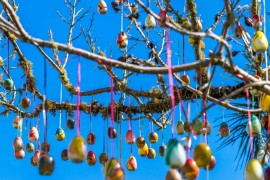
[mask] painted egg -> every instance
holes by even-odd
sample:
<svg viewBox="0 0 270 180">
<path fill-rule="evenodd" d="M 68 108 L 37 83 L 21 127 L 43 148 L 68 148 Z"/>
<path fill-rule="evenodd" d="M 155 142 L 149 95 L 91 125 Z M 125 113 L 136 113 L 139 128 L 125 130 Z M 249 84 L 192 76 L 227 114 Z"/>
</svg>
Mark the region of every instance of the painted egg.
<svg viewBox="0 0 270 180">
<path fill-rule="evenodd" d="M 117 132 L 115 128 L 111 127 L 109 127 L 108 130 L 107 134 L 108 133 L 109 138 L 114 139 L 117 137 Z"/>
<path fill-rule="evenodd" d="M 135 157 L 131 155 L 128 160 L 126 164 L 126 168 L 130 171 L 135 171 L 137 168 L 137 162 Z"/>
<path fill-rule="evenodd" d="M 124 178 L 124 171 L 120 164 L 115 158 L 111 158 L 105 165 L 104 172 L 105 172 L 106 180 L 123 180 Z"/>
<path fill-rule="evenodd" d="M 105 164 L 108 160 L 108 155 L 105 153 L 101 153 L 99 157 L 99 161 L 101 164 Z"/>
<path fill-rule="evenodd" d="M 184 123 L 184 128 L 185 132 L 191 132 L 191 130 L 190 126 L 193 126 L 187 121 L 185 122 Z"/>
<path fill-rule="evenodd" d="M 118 47 L 122 49 L 127 47 L 128 43 L 128 38 L 126 33 L 124 32 L 120 32 L 117 38 L 117 43 Z"/>
<path fill-rule="evenodd" d="M 177 171 L 179 170 L 174 169 L 170 169 L 167 173 L 165 179 L 166 180 L 182 180 L 182 178 L 179 172 Z"/>
<path fill-rule="evenodd" d="M 193 121 L 193 125 L 192 126 L 196 134 L 200 135 L 201 134 L 202 134 L 203 123 L 199 120 L 197 119 Z"/>
<path fill-rule="evenodd" d="M 4 88 L 7 90 L 11 90 L 13 88 L 14 84 L 12 80 L 8 78 L 8 80 L 7 78 L 4 82 Z"/>
<path fill-rule="evenodd" d="M 28 139 L 32 142 L 34 142 L 38 140 L 39 138 L 39 133 L 36 127 L 32 127 L 29 132 L 28 135 Z"/>
<path fill-rule="evenodd" d="M 38 165 L 39 173 L 41 175 L 51 175 L 53 173 L 54 169 L 54 161 L 53 157 L 45 153 L 46 154 L 44 154 L 41 156 L 40 157 Z"/>
<path fill-rule="evenodd" d="M 262 110 L 262 111 L 269 112 L 270 112 L 270 95 L 266 95 L 268 94 L 263 93 L 260 99 L 260 106 Z"/>
<path fill-rule="evenodd" d="M 143 156 L 147 156 L 149 152 L 148 146 L 145 142 L 145 146 L 144 144 L 143 148 L 139 148 L 138 151 L 139 155 L 145 157 Z"/>
<path fill-rule="evenodd" d="M 55 137 L 58 141 L 62 141 L 65 137 L 65 133 L 63 129 L 61 128 L 59 128 L 56 130 Z"/>
<path fill-rule="evenodd" d="M 148 139 L 149 137 L 149 142 L 152 144 L 156 143 L 157 141 L 158 143 L 158 134 L 156 132 L 152 132 L 150 133 Z"/>
<path fill-rule="evenodd" d="M 136 140 L 136 144 L 138 148 L 143 148 L 145 145 L 145 141 L 143 137 L 138 137 Z"/>
<path fill-rule="evenodd" d="M 202 122 L 203 126 L 201 130 L 202 132 L 202 134 L 206 134 L 207 132 L 208 136 L 211 132 L 211 127 L 209 121 L 206 120 L 206 122 Z"/>
<path fill-rule="evenodd" d="M 166 145 L 161 145 L 159 148 L 159 152 L 160 156 L 164 157 L 163 156 L 165 155 L 166 147 L 167 149 Z"/>
<path fill-rule="evenodd" d="M 13 124 L 12 124 L 15 129 L 21 128 L 22 126 L 22 118 L 19 117 L 21 116 L 16 116 L 13 121 Z"/>
<path fill-rule="evenodd" d="M 261 132 L 261 125 L 259 119 L 256 117 L 258 116 L 252 115 L 251 120 L 252 131 L 252 135 L 253 137 L 257 137 Z M 247 134 L 251 133 L 250 132 L 249 124 L 247 122 L 246 129 Z"/>
<path fill-rule="evenodd" d="M 107 13 L 108 9 L 106 2 L 104 0 L 100 0 L 100 2 L 98 4 L 98 11 L 101 15 L 102 13 L 102 15 Z"/>
<path fill-rule="evenodd" d="M 244 174 L 245 180 L 262 180 L 264 179 L 263 175 L 264 176 L 262 167 L 260 163 L 257 159 L 251 159 L 248 163 L 245 169 L 245 173 Z"/>
<path fill-rule="evenodd" d="M 266 169 L 264 173 L 264 180 L 270 180 L 270 167 L 266 168 Z"/>
<path fill-rule="evenodd" d="M 67 128 L 71 130 L 74 129 L 75 125 L 75 120 L 71 119 L 68 119 L 66 123 Z"/>
<path fill-rule="evenodd" d="M 33 166 L 37 166 L 38 164 L 38 162 L 35 163 L 33 160 L 33 158 L 32 156 L 30 160 L 31 162 L 32 167 Z"/>
<path fill-rule="evenodd" d="M 38 164 L 41 152 L 38 150 L 36 150 L 32 158 L 33 158 L 33 164 L 37 164 L 36 165 Z"/>
<path fill-rule="evenodd" d="M 203 27 L 202 26 L 202 20 L 198 18 L 196 18 L 197 27 L 198 31 L 201 31 Z"/>
<path fill-rule="evenodd" d="M 216 160 L 214 156 L 212 154 L 211 159 L 209 166 L 207 167 L 204 167 L 204 168 L 206 171 L 208 167 L 208 171 L 209 170 L 212 170 L 214 168 L 216 164 Z"/>
<path fill-rule="evenodd" d="M 15 151 L 19 151 L 19 150 L 23 149 L 23 142 L 21 138 L 22 137 L 16 137 L 13 142 L 13 147 Z"/>
<path fill-rule="evenodd" d="M 200 144 L 195 147 L 193 155 L 194 155 L 194 159 L 196 163 L 199 167 L 206 167 L 210 165 L 211 158 L 212 154 L 210 147 L 206 144 Z"/>
<path fill-rule="evenodd" d="M 186 161 L 185 165 L 181 168 L 181 170 L 186 179 L 196 179 L 198 176 L 199 172 L 199 168 L 194 160 L 190 158 L 189 157 Z"/>
<path fill-rule="evenodd" d="M 146 17 L 145 22 L 145 26 L 146 28 L 151 29 L 155 28 L 156 24 L 155 18 L 151 15 L 150 14 Z"/>
<path fill-rule="evenodd" d="M 160 19 L 158 22 L 158 25 L 161 27 L 165 27 L 165 22 L 168 22 L 169 20 L 169 18 L 165 10 L 163 9 L 161 9 L 158 15 Z"/>
<path fill-rule="evenodd" d="M 93 145 L 95 143 L 96 139 L 96 137 L 94 133 L 92 132 L 90 132 L 87 137 L 87 143 L 91 145 Z"/>
<path fill-rule="evenodd" d="M 50 150 L 50 144 L 48 142 L 44 142 L 41 144 L 41 148 L 42 152 L 47 152 L 47 154 Z"/>
<path fill-rule="evenodd" d="M 135 139 L 135 135 L 132 130 L 128 130 L 126 134 L 126 138 L 125 139 L 128 144 L 133 144 L 134 143 L 136 138 Z"/>
<path fill-rule="evenodd" d="M 230 134 L 230 130 L 229 127 L 226 122 L 222 122 L 219 128 L 219 133 L 221 137 L 226 137 Z"/>
<path fill-rule="evenodd" d="M 185 75 L 182 75 L 180 79 L 187 85 L 191 84 L 190 83 L 190 79 L 188 75 L 187 74 L 183 74 Z"/>
<path fill-rule="evenodd" d="M 258 151 L 257 155 L 257 159 L 262 165 L 266 165 L 264 164 L 268 163 L 269 158 L 268 155 L 269 154 L 265 154 L 265 150 L 262 149 Z"/>
<path fill-rule="evenodd" d="M 73 139 L 69 145 L 68 152 L 68 156 L 71 161 L 75 163 L 79 163 L 83 161 L 84 161 L 85 157 L 86 159 L 87 153 L 86 144 L 82 136 L 77 136 L 74 138 Z"/>
<path fill-rule="evenodd" d="M 171 168 L 180 168 L 185 165 L 186 161 L 186 153 L 182 145 L 175 139 L 171 139 L 168 143 L 167 148 L 165 152 L 165 160 L 167 165 Z"/>
<path fill-rule="evenodd" d="M 90 150 L 87 155 L 87 164 L 91 166 L 95 165 L 96 163 L 96 157 L 93 151 Z"/>
<path fill-rule="evenodd" d="M 151 148 L 149 148 L 149 153 L 148 151 L 147 157 L 150 159 L 154 159 L 156 157 L 156 153 L 155 149 Z"/>
<path fill-rule="evenodd" d="M 34 151 L 35 147 L 33 143 L 30 142 L 26 144 L 26 151 L 30 153 Z"/>
<path fill-rule="evenodd" d="M 68 159 L 68 151 L 69 150 L 65 149 L 61 152 L 61 158 L 63 161 L 67 161 Z"/>
<path fill-rule="evenodd" d="M 23 159 L 25 155 L 25 153 L 23 149 L 17 151 L 15 151 L 14 155 L 16 159 Z"/>
<path fill-rule="evenodd" d="M 263 18 L 263 17 L 257 14 L 254 14 L 252 18 L 252 27 L 256 29 L 260 26 L 261 27 L 262 26 Z"/>
<path fill-rule="evenodd" d="M 253 38 L 252 39 L 252 47 L 255 52 L 262 53 L 268 49 L 268 44 L 269 46 L 267 38 L 263 32 L 259 30 L 255 33 L 255 34 Z"/>
<path fill-rule="evenodd" d="M 24 109 L 28 109 L 31 103 L 29 98 L 27 97 L 26 97 L 22 99 L 21 103 L 21 107 Z"/>
<path fill-rule="evenodd" d="M 184 126 L 184 122 L 181 120 L 180 120 L 177 122 L 176 129 L 177 134 L 181 134 L 180 135 L 185 133 Z"/>
</svg>

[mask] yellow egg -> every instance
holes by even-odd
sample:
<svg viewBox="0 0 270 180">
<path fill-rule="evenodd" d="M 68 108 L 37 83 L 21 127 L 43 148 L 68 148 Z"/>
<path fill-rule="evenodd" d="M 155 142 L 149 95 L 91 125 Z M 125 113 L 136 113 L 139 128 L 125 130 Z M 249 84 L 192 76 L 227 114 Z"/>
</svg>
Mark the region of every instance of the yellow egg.
<svg viewBox="0 0 270 180">
<path fill-rule="evenodd" d="M 262 167 L 260 163 L 257 159 L 251 159 L 247 165 L 245 169 L 245 175 L 244 173 L 245 180 L 261 180 L 265 179 L 263 177 L 263 172 Z"/>
<path fill-rule="evenodd" d="M 260 104 L 262 111 L 269 112 L 270 112 L 270 95 L 268 95 L 264 93 L 264 95 L 263 93 L 260 99 Z"/>
<path fill-rule="evenodd" d="M 212 153 L 210 147 L 206 144 L 200 144 L 196 146 L 194 150 L 194 159 L 196 163 L 199 167 L 206 167 L 210 165 Z"/>
<path fill-rule="evenodd" d="M 87 154 L 86 144 L 82 136 L 76 136 L 71 142 L 68 149 L 68 158 L 73 162 L 78 163 L 82 162 L 86 158 Z"/>
<path fill-rule="evenodd" d="M 141 148 L 138 149 L 138 152 L 140 156 L 147 156 L 149 151 L 148 146 L 145 142 L 145 145 Z"/>
<path fill-rule="evenodd" d="M 262 53 L 268 49 L 268 42 L 267 38 L 263 32 L 259 30 L 255 33 L 255 34 L 253 38 L 252 39 L 252 47 L 255 52 Z"/>
</svg>

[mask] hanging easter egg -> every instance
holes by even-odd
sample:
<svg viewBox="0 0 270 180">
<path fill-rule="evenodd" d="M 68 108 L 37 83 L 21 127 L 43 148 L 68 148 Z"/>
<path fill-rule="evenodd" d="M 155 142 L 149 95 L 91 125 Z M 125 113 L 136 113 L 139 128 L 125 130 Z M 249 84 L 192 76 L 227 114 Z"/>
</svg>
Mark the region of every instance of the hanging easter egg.
<svg viewBox="0 0 270 180">
<path fill-rule="evenodd" d="M 32 166 L 37 166 L 38 164 L 38 162 L 34 163 L 33 158 L 32 156 L 30 160 Z"/>
<path fill-rule="evenodd" d="M 177 171 L 179 170 L 174 169 L 170 169 L 167 173 L 165 179 L 166 180 L 182 180 L 182 178 L 179 172 Z"/>
<path fill-rule="evenodd" d="M 41 155 L 39 160 L 38 167 L 40 176 L 41 175 L 51 175 L 53 173 L 54 169 L 54 161 L 53 157 L 45 153 L 46 154 Z"/>
<path fill-rule="evenodd" d="M 71 119 L 68 119 L 66 123 L 67 128 L 71 130 L 74 129 L 75 125 L 75 120 Z"/>
<path fill-rule="evenodd" d="M 188 75 L 187 74 L 183 74 L 180 79 L 187 85 L 191 84 L 190 83 L 190 79 Z"/>
<path fill-rule="evenodd" d="M 202 122 L 203 126 L 201 130 L 202 134 L 205 134 L 203 135 L 208 134 L 208 136 L 211 132 L 211 128 L 210 124 L 207 120 Z"/>
<path fill-rule="evenodd" d="M 138 148 L 143 148 L 145 145 L 145 141 L 143 137 L 138 137 L 136 140 L 136 144 Z"/>
<path fill-rule="evenodd" d="M 25 155 L 25 153 L 23 149 L 16 151 L 14 153 L 15 158 L 18 159 L 23 159 Z"/>
<path fill-rule="evenodd" d="M 20 116 L 16 116 L 14 119 L 12 124 L 15 129 L 21 128 L 22 126 L 22 118 Z"/>
<path fill-rule="evenodd" d="M 266 112 L 270 112 L 270 95 L 268 95 L 264 93 L 263 93 L 261 97 L 260 98 L 260 106 L 262 110 L 262 111 Z"/>
<path fill-rule="evenodd" d="M 74 138 L 73 139 L 69 145 L 68 152 L 68 156 L 71 161 L 75 163 L 79 163 L 83 161 L 84 161 L 85 157 L 86 159 L 87 153 L 86 144 L 82 136 L 77 136 Z"/>
<path fill-rule="evenodd" d="M 194 160 L 190 158 L 189 157 L 186 161 L 185 165 L 181 168 L 181 170 L 186 179 L 196 179 L 198 176 L 199 172 L 199 168 Z"/>
<path fill-rule="evenodd" d="M 195 161 L 199 168 L 200 167 L 206 167 L 210 165 L 211 158 L 212 154 L 210 147 L 206 144 L 200 144 L 196 146 L 193 153 L 194 157 L 194 159 Z"/>
<path fill-rule="evenodd" d="M 262 26 L 263 18 L 263 17 L 257 14 L 254 14 L 252 18 L 252 27 L 256 29 L 257 29 L 257 28 Z"/>
<path fill-rule="evenodd" d="M 203 27 L 202 26 L 202 20 L 198 18 L 196 18 L 197 28 L 198 31 L 201 31 Z"/>
<path fill-rule="evenodd" d="M 139 148 L 138 151 L 139 155 L 143 157 L 148 155 L 149 151 L 148 146 L 145 142 L 145 146 L 144 144 L 143 148 Z"/>
<path fill-rule="evenodd" d="M 263 32 L 259 30 L 258 29 L 252 39 L 252 47 L 255 52 L 262 53 L 268 49 L 268 44 L 269 46 L 267 38 Z"/>
<path fill-rule="evenodd" d="M 41 152 L 38 150 L 36 150 L 32 158 L 33 160 L 33 164 L 37 165 L 38 164 Z"/>
<path fill-rule="evenodd" d="M 41 148 L 42 152 L 47 152 L 47 154 L 50 150 L 50 144 L 48 142 L 44 142 L 41 144 Z"/>
<path fill-rule="evenodd" d="M 98 4 L 98 11 L 101 15 L 102 13 L 102 15 L 107 13 L 108 9 L 106 2 L 104 0 L 100 0 L 100 2 Z"/>
<path fill-rule="evenodd" d="M 149 29 L 151 29 L 155 28 L 156 24 L 155 18 L 151 15 L 149 13 L 145 20 L 145 27 Z"/>
<path fill-rule="evenodd" d="M 261 120 L 261 126 L 267 130 L 268 128 L 268 115 L 265 115 Z"/>
<path fill-rule="evenodd" d="M 126 168 L 130 171 L 135 171 L 137 168 L 137 162 L 135 157 L 131 155 L 127 161 L 126 166 Z"/>
<path fill-rule="evenodd" d="M 27 97 L 26 97 L 22 99 L 21 103 L 21 107 L 24 109 L 28 109 L 30 105 L 30 103 L 31 103 L 29 98 Z"/>
<path fill-rule="evenodd" d="M 117 132 L 115 128 L 111 127 L 109 127 L 107 132 L 109 137 L 109 138 L 114 139 L 117 137 Z"/>
<path fill-rule="evenodd" d="M 169 20 L 169 18 L 165 10 L 163 9 L 161 9 L 158 15 L 160 19 L 158 22 L 158 25 L 161 27 L 165 27 L 166 26 L 165 23 L 166 22 L 170 21 Z"/>
<path fill-rule="evenodd" d="M 35 147 L 33 143 L 30 142 L 26 144 L 26 151 L 30 153 L 34 151 Z"/>
<path fill-rule="evenodd" d="M 155 149 L 151 148 L 149 148 L 149 153 L 148 151 L 147 157 L 150 159 L 154 159 L 156 157 L 156 153 Z"/>
<path fill-rule="evenodd" d="M 96 137 L 94 133 L 92 132 L 90 132 L 87 137 L 87 143 L 91 145 L 93 145 L 95 143 L 96 139 Z"/>
<path fill-rule="evenodd" d="M 245 180 L 263 180 L 264 176 L 263 178 L 264 174 L 263 176 L 263 171 L 262 167 L 260 163 L 257 159 L 251 159 L 248 163 L 245 169 L 245 171 L 244 176 Z"/>
<path fill-rule="evenodd" d="M 111 158 L 105 165 L 104 171 L 105 173 L 106 180 L 123 180 L 124 178 L 124 171 L 120 164 L 115 158 Z"/>
<path fill-rule="evenodd" d="M 268 163 L 269 158 L 268 155 L 269 154 L 265 154 L 265 150 L 264 149 L 260 149 L 257 154 L 257 159 L 262 165 L 266 165 L 264 164 Z"/>
<path fill-rule="evenodd" d="M 87 164 L 91 166 L 95 165 L 96 163 L 96 157 L 93 151 L 90 150 L 87 155 Z"/>
<path fill-rule="evenodd" d="M 38 140 L 39 138 L 39 133 L 36 127 L 32 127 L 29 132 L 28 135 L 28 139 L 32 142 L 34 142 Z"/>
<path fill-rule="evenodd" d="M 194 119 L 192 126 L 196 134 L 200 135 L 201 134 L 202 134 L 203 123 L 199 120 L 197 118 L 195 121 Z"/>
<path fill-rule="evenodd" d="M 122 49 L 127 47 L 128 43 L 128 38 L 126 33 L 124 32 L 120 32 L 118 35 L 117 39 L 117 43 L 118 47 Z"/>
<path fill-rule="evenodd" d="M 168 143 L 167 148 L 165 152 L 165 160 L 167 165 L 171 168 L 180 168 L 185 165 L 186 161 L 186 154 L 184 149 L 182 145 L 175 139 L 171 139 Z"/>
<path fill-rule="evenodd" d="M 65 149 L 63 150 L 62 150 L 61 154 L 61 158 L 63 161 L 67 161 L 68 159 L 68 151 L 69 150 Z"/>
<path fill-rule="evenodd" d="M 264 172 L 264 180 L 270 180 L 270 167 L 266 168 L 266 170 Z"/>
<path fill-rule="evenodd" d="M 4 82 L 4 88 L 7 90 L 11 90 L 13 88 L 14 84 L 12 80 L 8 78 L 8 80 L 7 78 Z"/>
<path fill-rule="evenodd" d="M 166 147 L 167 149 L 166 145 L 161 145 L 159 148 L 159 152 L 160 156 L 164 157 L 163 156 L 165 155 Z"/>
<path fill-rule="evenodd" d="M 15 151 L 19 151 L 19 150 L 23 149 L 23 142 L 21 138 L 22 137 L 16 137 L 13 142 L 13 147 Z"/>
<path fill-rule="evenodd" d="M 212 170 L 215 166 L 216 164 L 216 160 L 214 156 L 212 154 L 211 159 L 209 166 L 203 168 L 206 170 L 207 170 L 208 167 L 208 170 Z"/>
<path fill-rule="evenodd" d="M 128 130 L 126 134 L 125 141 L 126 139 L 126 143 L 131 144 L 133 144 L 134 143 L 136 138 L 135 139 L 135 135 L 132 130 Z"/>
<path fill-rule="evenodd" d="M 63 129 L 61 128 L 59 128 L 56 130 L 55 137 L 58 141 L 62 141 L 65 137 L 65 133 Z"/>
<path fill-rule="evenodd" d="M 184 128 L 185 132 L 191 132 L 191 130 L 190 126 L 193 126 L 187 121 L 185 122 L 184 123 Z"/>
<path fill-rule="evenodd" d="M 101 153 L 99 157 L 99 161 L 101 164 L 105 164 L 108 160 L 108 155 L 105 153 Z"/>
<path fill-rule="evenodd" d="M 219 128 L 219 133 L 221 137 L 226 137 L 230 134 L 230 130 L 229 127 L 226 122 L 222 122 Z"/>
<path fill-rule="evenodd" d="M 252 131 L 252 135 L 253 137 L 257 137 L 261 132 L 261 125 L 259 119 L 256 117 L 258 116 L 252 115 L 251 120 Z M 247 134 L 249 134 L 250 130 L 249 125 L 247 122 L 246 129 Z"/>
<path fill-rule="evenodd" d="M 156 143 L 157 141 L 158 143 L 158 134 L 156 132 L 152 132 L 150 133 L 148 139 L 149 137 L 149 142 L 152 144 Z"/>
<path fill-rule="evenodd" d="M 177 122 L 176 129 L 177 134 L 181 134 L 180 135 L 185 133 L 184 126 L 184 122 L 181 120 L 180 120 Z"/>
</svg>

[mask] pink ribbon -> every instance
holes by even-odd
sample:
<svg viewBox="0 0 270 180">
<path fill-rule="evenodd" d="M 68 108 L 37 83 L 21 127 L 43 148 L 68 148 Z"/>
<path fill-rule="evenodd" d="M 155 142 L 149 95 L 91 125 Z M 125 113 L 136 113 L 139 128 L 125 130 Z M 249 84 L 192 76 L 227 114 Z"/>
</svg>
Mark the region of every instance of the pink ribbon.
<svg viewBox="0 0 270 180">
<path fill-rule="evenodd" d="M 248 119 L 249 131 L 250 145 L 250 149 L 251 159 L 253 156 L 253 144 L 252 129 L 251 115 L 250 108 L 250 104 L 249 95 L 249 91 L 250 90 L 246 89 L 247 104 L 248 112 Z"/>
<path fill-rule="evenodd" d="M 76 106 L 76 122 L 77 126 L 76 131 L 77 129 L 77 134 L 79 137 L 80 133 L 80 109 L 79 107 L 81 99 L 80 98 L 80 84 L 81 78 L 81 74 L 80 70 L 81 72 L 80 61 L 80 57 L 78 60 L 78 70 L 77 74 L 78 72 L 77 87 L 77 91 Z"/>
</svg>

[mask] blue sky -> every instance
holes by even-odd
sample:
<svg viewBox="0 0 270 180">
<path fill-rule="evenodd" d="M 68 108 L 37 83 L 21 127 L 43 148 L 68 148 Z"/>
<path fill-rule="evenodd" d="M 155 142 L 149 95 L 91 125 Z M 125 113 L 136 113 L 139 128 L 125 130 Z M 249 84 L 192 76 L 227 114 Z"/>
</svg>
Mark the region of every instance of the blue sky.
<svg viewBox="0 0 270 180">
<path fill-rule="evenodd" d="M 30 159 L 33 154 L 26 153 L 24 160 L 16 160 L 13 153 L 12 143 L 17 134 L 16 130 L 12 128 L 12 122 L 16 115 L 10 113 L 8 117 L 2 117 L 0 128 L 2 135 L 0 147 L 1 151 L 0 160 L 3 164 L 0 176 L 1 179 L 24 179 L 28 178 L 53 179 L 59 178 L 64 179 L 102 179 L 104 176 L 102 172 L 102 166 L 98 161 L 95 166 L 89 167 L 86 162 L 79 164 L 75 164 L 69 161 L 65 162 L 61 160 L 61 151 L 66 148 L 71 140 L 76 134 L 76 130 L 68 130 L 65 125 L 66 116 L 63 112 L 63 121 L 62 126 L 66 133 L 66 139 L 60 143 L 56 140 L 54 135 L 59 123 L 59 113 L 52 117 L 48 112 L 48 141 L 51 145 L 51 150 L 49 154 L 53 156 L 55 160 L 55 170 L 51 177 L 43 177 L 38 174 L 38 169 L 30 164 Z M 19 4 L 19 10 L 18 14 L 22 23 L 29 34 L 35 37 L 48 39 L 48 31 L 50 28 L 53 32 L 55 41 L 65 43 L 67 38 L 68 29 L 66 24 L 61 21 L 56 13 L 58 9 L 64 16 L 68 17 L 68 12 L 63 2 L 50 0 L 44 1 L 39 1 L 29 0 L 27 1 L 17 1 Z M 91 12 L 80 24 L 88 28 L 90 15 L 95 12 L 95 19 L 92 31 L 93 37 L 97 38 L 97 45 L 109 55 L 110 46 L 112 46 L 113 58 L 119 58 L 121 54 L 116 45 L 116 37 L 120 30 L 120 15 L 114 13 L 111 7 L 109 6 L 110 2 L 106 1 L 109 7 L 109 13 L 102 16 L 97 13 L 97 0 L 93 1 L 82 1 L 80 7 L 86 9 L 91 6 Z M 223 120 L 213 124 L 213 120 L 222 114 L 221 107 L 216 107 L 207 112 L 208 118 L 212 125 L 212 132 L 209 137 L 209 144 L 216 159 L 217 163 L 215 168 L 209 172 L 210 179 L 218 180 L 233 179 L 243 179 L 243 170 L 236 170 L 236 162 L 234 162 L 238 144 L 235 144 L 220 151 L 216 151 L 218 144 L 217 139 L 218 129 L 213 127 Z M 126 179 L 164 179 L 168 169 L 163 158 L 158 155 L 158 148 L 161 144 L 161 131 L 158 132 L 160 139 L 158 143 L 153 145 L 157 153 L 156 159 L 150 159 L 138 156 L 137 149 L 133 144 L 133 154 L 137 158 L 138 168 L 135 172 L 128 172 L 125 167 L 126 160 L 130 154 L 130 146 L 123 142 L 123 164 L 125 171 Z M 97 63 L 81 58 L 82 68 L 81 90 L 92 90 L 97 88 L 109 86 L 109 77 L 103 72 L 96 68 Z M 34 47 L 20 43 L 22 46 L 22 50 L 26 57 L 33 62 L 33 72 L 37 79 L 37 84 L 40 91 L 43 92 L 43 59 Z M 220 11 L 223 6 L 223 1 L 205 1 L 203 2 L 198 2 L 198 12 L 203 20 L 204 29 L 210 26 L 213 21 L 215 14 Z M 54 100 L 59 100 L 60 81 L 57 77 L 59 74 L 48 65 L 48 78 L 47 97 Z M 103 134 L 102 129 L 104 120 L 99 116 L 93 117 L 93 132 L 96 134 L 97 142 L 92 146 L 97 158 L 102 151 L 102 140 Z M 135 77 L 130 79 L 130 86 L 139 89 L 150 89 L 155 83 L 153 75 L 135 75 Z M 67 63 L 67 69 L 69 77 L 73 85 L 76 85 L 77 77 L 77 57 Z M 90 130 L 89 116 L 81 113 L 81 135 L 86 137 Z M 140 54 L 134 48 L 131 52 L 143 58 L 147 58 L 147 50 L 144 44 L 138 46 Z M 22 73 L 20 70 L 12 70 L 11 74 L 16 77 L 15 82 L 17 86 L 20 85 Z M 186 51 L 186 62 L 190 62 L 194 60 L 193 51 L 187 44 Z M 109 93 L 96 96 L 94 98 L 105 104 L 108 103 Z M 78 40 L 72 44 L 87 50 L 87 46 L 82 37 Z M 178 35 L 172 32 L 171 36 L 173 49 L 176 53 Z M 76 102 L 76 96 L 70 97 L 66 90 L 63 90 L 63 100 L 68 100 L 74 103 Z M 29 130 L 29 123 L 30 119 L 28 119 L 28 126 L 23 128 L 23 140 L 25 145 L 28 141 L 27 135 Z M 209 49 L 213 49 L 217 45 L 206 38 L 206 55 Z M 169 125 L 164 132 L 166 144 L 171 137 L 171 128 Z M 144 119 L 144 137 L 147 139 L 149 132 L 148 120 Z M 205 180 L 207 176 L 206 171 L 200 168 L 199 180 Z M 194 102 L 192 106 L 191 118 L 194 117 L 199 109 Z M 139 135 L 138 122 L 133 122 L 134 131 L 137 138 Z M 193 141 L 193 147 L 198 143 L 204 142 L 204 137 L 198 136 L 196 141 Z M 227 82 L 227 78 L 221 81 L 217 77 L 214 82 L 220 85 Z M 123 136 L 128 128 L 128 122 L 123 122 Z M 81 101 L 89 103 L 93 97 L 83 97 Z M 145 13 L 141 11 L 141 16 L 138 21 L 144 22 Z M 175 123 L 179 118 L 178 107 L 175 113 Z M 172 4 L 183 6 L 183 0 L 180 3 L 172 0 Z M 149 38 L 155 38 L 155 32 L 150 32 Z M 129 20 L 124 20 L 124 27 L 129 26 Z M 73 31 L 75 36 L 79 33 L 80 29 L 78 28 Z M 177 57 L 173 55 L 173 63 L 177 64 Z M 39 139 L 43 142 L 43 129 Z M 249 3 L 251 1 L 244 0 L 241 5 Z M 14 60 L 11 65 L 15 66 L 18 62 Z M 44 49 L 47 53 L 51 54 L 50 49 Z M 136 33 L 134 26 L 130 32 Z M 31 120 L 35 124 L 37 120 L 36 118 Z M 176 135 L 176 138 L 180 138 L 185 137 Z M 2 56 L 6 56 L 6 52 L 3 52 Z M 43 128 L 41 115 L 41 129 Z M 120 152 L 115 148 L 115 153 Z M 64 56 L 60 52 L 59 57 Z M 154 39 L 159 43 L 159 39 Z M 238 57 L 236 63 L 240 61 Z M 32 99 L 32 94 L 28 96 Z M 225 110 L 225 114 L 230 112 Z M 191 78 L 194 74 L 190 73 Z M 30 112 L 34 106 L 31 106 Z M 211 2 L 211 6 L 207 4 Z M 130 41 L 130 44 L 135 43 Z M 108 144 L 110 147 L 110 140 Z"/>
</svg>

